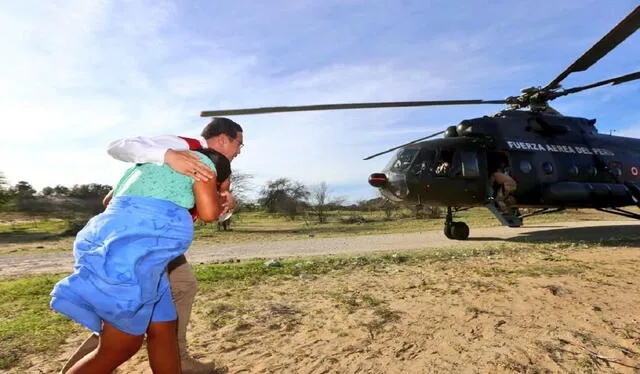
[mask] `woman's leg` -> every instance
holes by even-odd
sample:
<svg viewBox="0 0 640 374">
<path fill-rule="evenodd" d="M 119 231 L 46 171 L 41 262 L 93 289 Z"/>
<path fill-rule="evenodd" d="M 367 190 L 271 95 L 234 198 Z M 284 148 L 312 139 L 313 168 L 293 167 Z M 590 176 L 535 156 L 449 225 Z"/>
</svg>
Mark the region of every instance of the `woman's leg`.
<svg viewBox="0 0 640 374">
<path fill-rule="evenodd" d="M 80 360 L 67 371 L 67 374 L 109 374 L 138 351 L 143 341 L 144 335 L 132 335 L 119 330 L 107 323 L 103 321 L 103 327 L 98 348 Z"/>
<path fill-rule="evenodd" d="M 154 374 L 177 374 L 181 373 L 180 363 L 180 359 L 178 351 L 177 336 L 177 322 L 174 320 L 163 322 L 151 322 L 147 331 L 147 348 L 151 368 Z"/>
</svg>

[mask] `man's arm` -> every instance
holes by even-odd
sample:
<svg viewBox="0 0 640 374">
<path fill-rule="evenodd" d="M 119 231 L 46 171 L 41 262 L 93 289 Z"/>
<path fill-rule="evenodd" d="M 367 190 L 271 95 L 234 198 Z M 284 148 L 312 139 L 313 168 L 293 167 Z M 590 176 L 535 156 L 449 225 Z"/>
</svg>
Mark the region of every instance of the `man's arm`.
<svg viewBox="0 0 640 374">
<path fill-rule="evenodd" d="M 183 139 L 177 136 L 169 135 L 162 135 L 164 136 L 123 138 L 110 143 L 107 151 L 109 155 L 118 160 L 133 163 L 154 163 L 160 165 L 165 162 L 165 154 L 168 149 L 179 150 L 189 150 L 189 144 Z"/>
<path fill-rule="evenodd" d="M 153 137 L 139 137 L 119 139 L 109 144 L 107 152 L 114 158 L 121 161 L 133 163 L 152 163 L 160 165 L 164 163 L 179 173 L 192 177 L 197 180 L 205 181 L 214 177 L 213 173 L 209 167 L 200 161 L 199 157 L 188 151 L 191 147 L 191 143 L 180 137 L 171 135 L 164 135 Z"/>
</svg>

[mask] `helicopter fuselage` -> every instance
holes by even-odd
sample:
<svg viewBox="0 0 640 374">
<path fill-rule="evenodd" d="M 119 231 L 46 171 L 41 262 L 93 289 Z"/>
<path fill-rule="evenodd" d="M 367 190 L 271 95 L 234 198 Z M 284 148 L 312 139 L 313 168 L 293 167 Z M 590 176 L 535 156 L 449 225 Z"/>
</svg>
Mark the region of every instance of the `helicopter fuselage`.
<svg viewBox="0 0 640 374">
<path fill-rule="evenodd" d="M 620 207 L 638 204 L 639 197 L 633 194 L 640 190 L 640 139 L 598 134 L 594 120 L 535 112 L 508 110 L 494 115 L 463 121 L 457 126 L 448 129 L 444 138 L 412 144 L 401 149 L 385 168 L 372 185 L 380 188 L 383 195 L 394 201 L 411 205 L 420 204 L 432 206 L 484 206 L 493 193 L 493 187 L 488 184 L 490 175 L 496 170 L 499 162 L 506 162 L 512 177 L 518 184 L 514 195 L 517 207 L 570 207 L 583 208 Z M 438 168 L 444 163 L 448 163 L 448 168 Z"/>
</svg>

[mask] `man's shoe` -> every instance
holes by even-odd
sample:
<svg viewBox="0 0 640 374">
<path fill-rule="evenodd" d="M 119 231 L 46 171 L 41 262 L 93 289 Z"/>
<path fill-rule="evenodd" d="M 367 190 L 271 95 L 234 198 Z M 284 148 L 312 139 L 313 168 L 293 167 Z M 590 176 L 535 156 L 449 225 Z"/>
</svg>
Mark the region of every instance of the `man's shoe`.
<svg viewBox="0 0 640 374">
<path fill-rule="evenodd" d="M 216 367 L 215 363 L 211 362 L 209 363 L 204 363 L 195 359 L 190 356 L 186 356 L 181 361 L 181 367 L 183 374 L 222 374 L 227 373 L 227 368 Z"/>
</svg>

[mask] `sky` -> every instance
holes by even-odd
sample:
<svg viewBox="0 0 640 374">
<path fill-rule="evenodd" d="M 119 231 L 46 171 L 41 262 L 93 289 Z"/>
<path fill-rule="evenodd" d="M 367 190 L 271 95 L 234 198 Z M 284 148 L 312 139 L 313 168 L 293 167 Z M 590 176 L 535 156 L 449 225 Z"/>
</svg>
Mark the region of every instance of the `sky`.
<svg viewBox="0 0 640 374">
<path fill-rule="evenodd" d="M 272 0 L 268 1 L 62 0 L 51 2 L 25 0 L 0 3 L 0 108 L 3 123 L 0 135 L 0 170 L 11 184 L 26 180 L 39 190 L 46 186 L 92 183 L 115 184 L 128 165 L 110 158 L 106 151 L 109 142 L 118 138 L 170 134 L 196 137 L 208 119 L 199 117 L 201 110 L 349 102 L 469 99 L 499 100 L 519 93 L 523 87 L 546 85 L 638 5 L 636 0 L 499 1 L 425 0 Z M 382 169 L 390 155 L 363 162 L 363 157 L 442 130 L 463 120 L 493 113 L 505 108 L 499 104 L 470 106 L 378 109 L 274 114 L 230 117 L 243 126 L 245 147 L 233 163 L 234 169 L 252 175 L 254 196 L 268 180 L 285 177 L 313 187 L 326 181 L 330 195 L 353 202 L 378 196 L 376 190 L 367 184 L 368 175 Z M 551 104 L 563 114 L 596 118 L 599 132 L 640 138 L 640 80 L 616 86 L 606 86 L 558 99 Z M 640 32 L 635 33 L 586 72 L 571 74 L 562 84 L 568 88 L 640 70 Z"/>
</svg>

